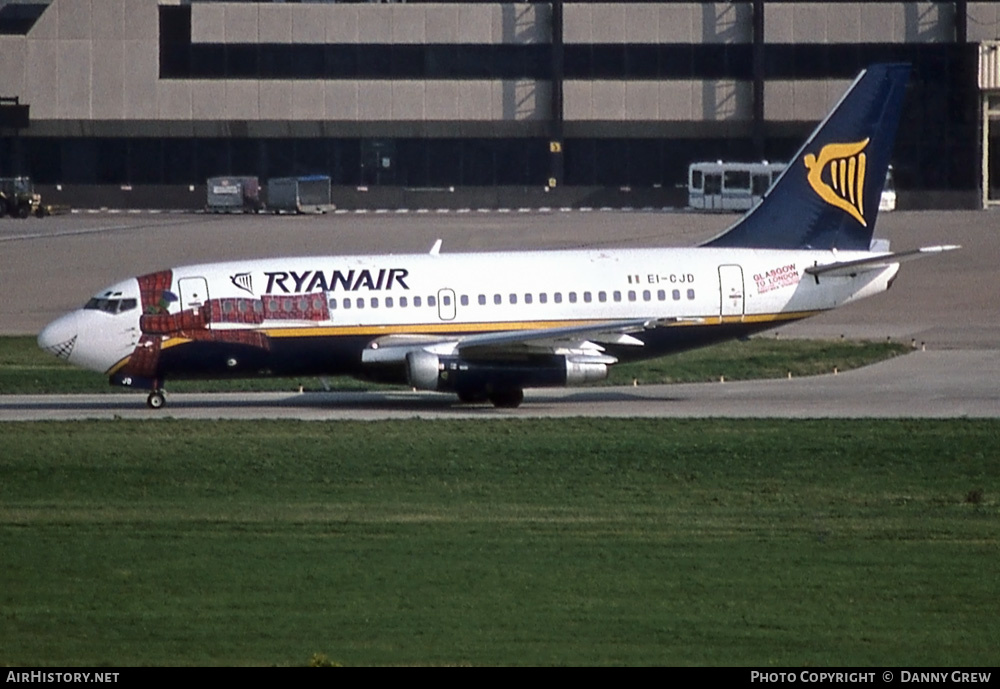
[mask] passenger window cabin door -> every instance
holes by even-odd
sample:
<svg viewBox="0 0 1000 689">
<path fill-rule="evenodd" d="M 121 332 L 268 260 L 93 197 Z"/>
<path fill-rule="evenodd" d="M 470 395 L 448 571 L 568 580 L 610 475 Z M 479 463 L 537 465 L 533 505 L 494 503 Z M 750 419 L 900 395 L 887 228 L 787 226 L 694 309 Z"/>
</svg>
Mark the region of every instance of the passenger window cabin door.
<svg viewBox="0 0 1000 689">
<path fill-rule="evenodd" d="M 738 265 L 720 265 L 718 269 L 720 282 L 720 312 L 721 320 L 734 317 L 739 317 L 741 321 L 745 311 L 744 284 L 742 267 Z"/>
<path fill-rule="evenodd" d="M 456 298 L 454 290 L 447 288 L 443 288 L 438 291 L 438 311 L 440 320 L 450 321 L 455 319 L 457 314 Z"/>
</svg>

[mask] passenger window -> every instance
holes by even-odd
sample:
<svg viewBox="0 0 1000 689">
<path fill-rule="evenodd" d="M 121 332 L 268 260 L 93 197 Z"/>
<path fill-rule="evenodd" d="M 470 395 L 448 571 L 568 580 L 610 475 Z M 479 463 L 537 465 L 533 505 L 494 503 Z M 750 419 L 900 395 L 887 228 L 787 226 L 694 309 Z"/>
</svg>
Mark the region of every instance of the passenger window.
<svg viewBox="0 0 1000 689">
<path fill-rule="evenodd" d="M 406 296 L 401 296 L 399 299 L 399 306 L 402 308 L 406 308 L 408 305 L 408 300 Z"/>
<path fill-rule="evenodd" d="M 652 297 L 651 292 L 648 290 L 644 290 L 643 293 L 643 300 L 647 302 L 651 301 Z"/>
<path fill-rule="evenodd" d="M 666 294 L 665 290 L 660 289 L 657 293 L 657 297 L 659 301 L 665 301 L 666 299 Z"/>
<path fill-rule="evenodd" d="M 343 302 L 343 308 L 346 309 L 350 309 L 351 307 L 351 302 L 350 298 L 344 298 L 342 304 Z"/>
<path fill-rule="evenodd" d="M 592 299 L 592 295 L 589 291 L 585 291 L 583 294 L 584 302 L 587 303 L 591 303 Z"/>
<path fill-rule="evenodd" d="M 621 302 L 622 298 L 622 296 L 621 292 L 617 290 L 613 292 L 613 300 L 616 302 Z"/>
<path fill-rule="evenodd" d="M 428 296 L 427 301 L 427 306 L 432 307 L 436 306 L 436 298 L 433 296 Z"/>
<path fill-rule="evenodd" d="M 676 289 L 675 288 L 672 292 L 672 297 L 674 301 L 676 301 L 680 300 L 680 291 Z"/>
<path fill-rule="evenodd" d="M 413 305 L 414 307 L 418 307 L 422 306 L 422 302 L 421 297 L 417 296 L 416 296 L 414 297 L 413 298 Z"/>
<path fill-rule="evenodd" d="M 637 296 L 635 291 L 631 290 L 629 290 L 627 294 L 628 300 L 630 302 L 632 302 L 636 301 Z"/>
<path fill-rule="evenodd" d="M 604 303 L 607 301 L 607 297 L 606 292 L 603 291 L 599 291 L 598 296 L 598 298 L 599 302 Z"/>
<path fill-rule="evenodd" d="M 501 305 L 502 303 L 502 296 L 499 294 L 495 294 L 494 297 L 494 304 L 497 305 Z"/>
<path fill-rule="evenodd" d="M 466 295 L 462 295 L 460 298 L 460 302 L 463 307 L 469 305 L 469 297 Z"/>
<path fill-rule="evenodd" d="M 328 304 L 330 310 L 336 310 L 337 308 L 337 300 L 335 299 L 330 299 Z"/>
<path fill-rule="evenodd" d="M 379 300 L 377 297 L 373 297 L 372 296 L 370 306 L 371 304 L 371 308 L 378 308 L 379 304 Z"/>
<path fill-rule="evenodd" d="M 392 308 L 394 305 L 394 301 L 393 297 L 386 297 L 385 300 L 385 307 L 388 308 Z"/>
<path fill-rule="evenodd" d="M 364 298 L 360 297 L 356 299 L 356 305 L 358 309 L 363 309 L 365 305 L 365 303 Z"/>
<path fill-rule="evenodd" d="M 577 295 L 575 292 L 571 292 L 568 294 L 569 302 L 572 303 L 577 303 Z"/>
<path fill-rule="evenodd" d="M 560 292 L 556 292 L 555 294 L 554 292 L 553 299 L 554 303 L 558 303 L 556 304 L 562 303 L 562 296 Z"/>
<path fill-rule="evenodd" d="M 509 295 L 509 300 L 510 304 L 517 304 L 517 296 L 514 292 Z"/>
<path fill-rule="evenodd" d="M 532 294 L 530 293 L 525 293 L 524 298 L 524 303 L 527 304 L 531 304 L 533 300 Z"/>
<path fill-rule="evenodd" d="M 749 171 L 735 170 L 729 170 L 724 173 L 724 185 L 727 190 L 746 190 L 750 189 L 750 175 Z"/>
<path fill-rule="evenodd" d="M 695 291 L 692 289 L 688 289 L 687 292 L 687 296 L 688 300 L 694 300 L 695 296 Z"/>
<path fill-rule="evenodd" d="M 481 294 L 479 295 L 478 296 L 478 304 L 481 305 L 486 305 L 487 301 L 486 299 L 486 295 L 482 294 Z"/>
<path fill-rule="evenodd" d="M 547 293 L 540 293 L 539 296 L 539 302 L 544 304 L 547 303 Z"/>
</svg>

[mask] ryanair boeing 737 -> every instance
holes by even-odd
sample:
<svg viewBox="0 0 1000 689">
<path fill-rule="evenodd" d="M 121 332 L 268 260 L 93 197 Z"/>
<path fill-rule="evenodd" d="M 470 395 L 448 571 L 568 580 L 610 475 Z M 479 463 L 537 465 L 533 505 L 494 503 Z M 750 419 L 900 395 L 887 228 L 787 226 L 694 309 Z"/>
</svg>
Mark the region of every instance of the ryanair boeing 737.
<svg viewBox="0 0 1000 689">
<path fill-rule="evenodd" d="M 428 254 L 281 258 L 179 267 L 128 279 L 100 291 L 81 308 L 50 323 L 38 336 L 38 346 L 75 365 L 107 373 L 112 384 L 149 389 L 149 407 L 164 406 L 163 385 L 171 379 L 318 375 L 343 375 L 455 394 L 465 402 L 489 401 L 500 407 L 518 407 L 525 388 L 576 385 L 602 379 L 616 362 L 650 358 L 748 335 L 817 314 L 889 289 L 902 261 L 957 248 L 946 245 L 893 254 L 871 242 L 882 188 L 897 128 L 909 66 L 877 64 L 862 72 L 828 117 L 816 129 L 763 200 L 729 230 L 695 248 L 440 254 L 440 243 Z"/>
</svg>

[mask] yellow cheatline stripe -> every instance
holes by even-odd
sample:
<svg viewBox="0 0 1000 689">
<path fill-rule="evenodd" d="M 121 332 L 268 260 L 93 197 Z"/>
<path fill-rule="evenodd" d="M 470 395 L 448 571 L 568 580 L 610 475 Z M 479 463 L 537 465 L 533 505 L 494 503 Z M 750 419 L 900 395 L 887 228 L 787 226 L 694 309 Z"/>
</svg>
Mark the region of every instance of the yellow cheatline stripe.
<svg viewBox="0 0 1000 689">
<path fill-rule="evenodd" d="M 162 343 L 161 344 L 161 351 L 166 349 L 193 341 L 193 340 L 189 338 L 176 337 L 172 337 Z"/>
<path fill-rule="evenodd" d="M 256 331 L 273 338 L 316 337 L 331 337 L 355 335 L 436 334 L 502 332 L 594 325 L 609 322 L 609 319 L 591 320 L 493 322 L 414 324 L 378 326 L 336 326 L 268 328 Z M 822 313 L 823 309 L 794 312 L 725 316 L 711 315 L 678 322 L 667 322 L 659 327 L 713 326 L 723 324 L 746 323 L 753 324 L 799 320 Z M 174 337 L 161 343 L 161 350 L 192 342 L 190 338 Z M 127 364 L 132 356 L 127 356 L 107 370 L 107 375 L 113 375 Z"/>
<path fill-rule="evenodd" d="M 260 331 L 272 338 L 365 335 L 422 334 L 440 334 L 502 332 L 596 325 L 607 323 L 611 319 L 564 321 L 527 321 L 414 324 L 387 326 L 327 326 L 305 327 L 267 328 Z M 818 314 L 823 310 L 765 314 L 738 315 L 721 317 L 717 315 L 694 317 L 690 320 L 664 323 L 661 327 L 699 326 L 738 323 L 761 323 L 797 320 Z M 650 321 L 655 321 L 656 317 L 650 317 Z"/>
<path fill-rule="evenodd" d="M 131 358 L 131 355 L 125 357 L 117 362 L 104 373 L 110 376 L 115 374 L 129 362 Z"/>
<path fill-rule="evenodd" d="M 328 326 L 306 327 L 266 328 L 261 331 L 270 337 L 326 336 L 416 334 L 439 334 L 500 332 L 582 326 L 593 324 L 606 323 L 609 319 L 589 320 L 543 321 L 478 322 L 460 323 L 433 323 L 377 326 Z"/>
<path fill-rule="evenodd" d="M 780 322 L 798 320 L 819 314 L 824 310 L 812 310 L 814 311 L 795 312 L 772 314 L 757 314 L 738 316 L 726 316 L 721 319 L 721 323 L 757 323 Z"/>
<path fill-rule="evenodd" d="M 104 373 L 110 376 L 115 374 L 128 364 L 132 356 L 133 355 L 130 354 L 117 362 Z M 186 338 L 174 337 L 176 338 L 171 338 L 161 343 L 161 350 L 189 342 L 192 340 Z"/>
</svg>

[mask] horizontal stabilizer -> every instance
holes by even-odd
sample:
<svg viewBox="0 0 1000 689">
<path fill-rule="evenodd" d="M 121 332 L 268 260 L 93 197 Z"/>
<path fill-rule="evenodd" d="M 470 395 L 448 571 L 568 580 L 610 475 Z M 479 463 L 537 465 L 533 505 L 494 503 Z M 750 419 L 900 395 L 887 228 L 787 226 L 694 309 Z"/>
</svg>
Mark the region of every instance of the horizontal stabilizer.
<svg viewBox="0 0 1000 689">
<path fill-rule="evenodd" d="M 809 267 L 803 271 L 807 274 L 815 276 L 840 277 L 852 277 L 862 273 L 884 269 L 893 265 L 953 250 L 960 249 L 957 245 L 925 247 L 919 249 L 901 252 L 875 255 L 861 259 L 850 261 L 837 262 Z"/>
</svg>

